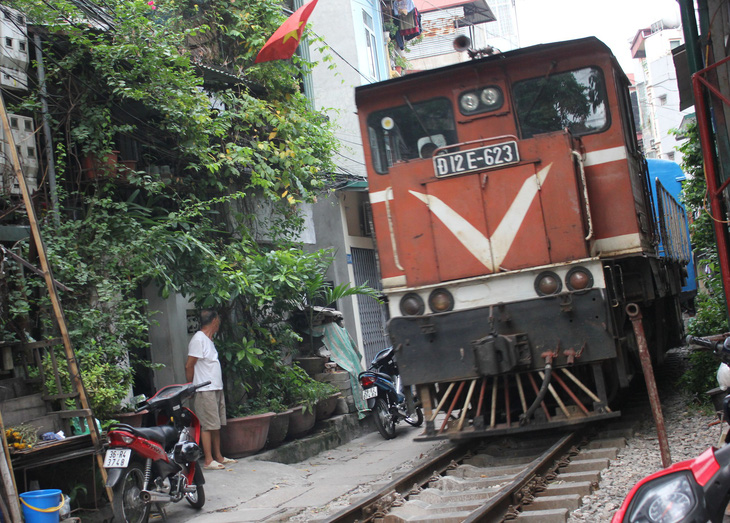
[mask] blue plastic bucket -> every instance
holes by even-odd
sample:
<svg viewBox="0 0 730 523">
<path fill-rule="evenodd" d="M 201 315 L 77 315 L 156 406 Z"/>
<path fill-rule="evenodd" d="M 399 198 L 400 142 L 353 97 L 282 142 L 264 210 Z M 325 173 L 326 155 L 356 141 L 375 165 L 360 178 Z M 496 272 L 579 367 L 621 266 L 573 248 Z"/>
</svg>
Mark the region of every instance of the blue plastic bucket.
<svg viewBox="0 0 730 523">
<path fill-rule="evenodd" d="M 60 519 L 60 511 L 63 506 L 63 498 L 62 491 L 58 489 L 41 490 L 31 491 L 19 494 L 24 517 L 26 523 L 59 523 Z"/>
</svg>

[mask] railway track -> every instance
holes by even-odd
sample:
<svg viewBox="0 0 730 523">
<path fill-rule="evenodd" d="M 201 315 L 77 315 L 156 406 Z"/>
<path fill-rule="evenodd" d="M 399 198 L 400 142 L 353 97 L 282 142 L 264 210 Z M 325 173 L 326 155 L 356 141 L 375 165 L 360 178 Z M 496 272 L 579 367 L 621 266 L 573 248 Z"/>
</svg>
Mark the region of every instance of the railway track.
<svg viewBox="0 0 730 523">
<path fill-rule="evenodd" d="M 583 430 L 549 435 L 534 434 L 500 439 L 475 441 L 451 447 L 420 466 L 325 520 L 329 523 L 360 522 L 372 521 L 394 523 L 410 521 L 467 522 L 517 521 L 546 523 L 565 522 L 570 512 L 580 506 L 581 498 L 597 488 L 601 470 L 607 468 L 625 442 L 624 437 L 589 438 Z"/>
</svg>

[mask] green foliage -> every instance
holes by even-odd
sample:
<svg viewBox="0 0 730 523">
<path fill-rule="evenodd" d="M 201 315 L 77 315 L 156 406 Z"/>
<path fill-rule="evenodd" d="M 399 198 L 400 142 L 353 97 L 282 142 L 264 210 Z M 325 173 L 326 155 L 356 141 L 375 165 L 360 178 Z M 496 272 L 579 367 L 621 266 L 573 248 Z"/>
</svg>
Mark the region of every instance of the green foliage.
<svg viewBox="0 0 730 523">
<path fill-rule="evenodd" d="M 682 167 L 687 176 L 682 188 L 682 199 L 691 217 L 690 232 L 697 269 L 698 293 L 696 300 L 697 315 L 688 322 L 687 330 L 691 335 L 702 336 L 720 333 L 728 330 L 727 312 L 725 308 L 725 298 L 718 258 L 712 218 L 709 211 L 706 196 L 707 191 L 698 131 L 696 123 L 689 126 L 685 133 L 688 138 L 679 148 L 683 155 Z"/>
<path fill-rule="evenodd" d="M 682 167 L 687 176 L 682 188 L 682 200 L 691 218 L 690 231 L 697 271 L 698 293 L 695 299 L 696 315 L 687 322 L 687 333 L 696 336 L 706 336 L 728 331 L 728 322 L 713 226 L 712 219 L 707 210 L 706 193 L 707 191 L 698 130 L 696 123 L 690 125 L 684 134 L 689 138 L 677 148 L 683 153 Z M 690 367 L 680 380 L 681 385 L 701 402 L 710 401 L 703 393 L 717 386 L 716 373 L 720 361 L 710 353 L 702 351 L 691 354 L 689 359 Z"/>
<path fill-rule="evenodd" d="M 305 253 L 293 239 L 303 226 L 298 203 L 315 201 L 335 170 L 330 158 L 337 145 L 327 118 L 313 110 L 299 88 L 299 74 L 312 66 L 300 59 L 252 65 L 257 52 L 284 17 L 279 3 L 244 0 L 198 4 L 182 0 L 159 0 L 154 11 L 145 1 L 109 0 L 99 4 L 109 16 L 89 22 L 82 4 L 69 0 L 56 0 L 50 5 L 28 0 L 18 0 L 12 5 L 49 34 L 43 44 L 59 181 L 59 225 L 44 219 L 42 232 L 55 278 L 71 289 L 60 293 L 70 333 L 96 414 L 100 417 L 118 408 L 132 381 L 132 368 L 147 355 L 151 312 L 139 289 L 154 284 L 165 299 L 176 292 L 190 297 L 197 306 L 216 308 L 223 317 L 218 346 L 231 399 L 273 403 L 280 376 L 254 383 L 265 362 L 277 361 L 301 340 L 286 322 L 287 315 L 305 300 L 301 289 L 316 289 L 327 264 L 328 253 Z M 30 333 L 47 335 L 53 332 L 42 280 L 22 273 L 12 262 L 7 262 L 3 291 L 8 291 L 1 317 L 4 339 L 19 340 Z M 126 187 L 104 180 L 82 185 L 78 168 L 86 155 L 102 156 L 130 137 L 144 142 L 144 162 L 173 164 L 169 181 L 147 172 L 129 174 Z M 215 91 L 215 111 L 187 45 L 194 41 L 206 43 L 211 58 L 242 81 Z M 15 102 L 13 109 L 41 120 L 39 99 L 37 93 Z M 20 255 L 29 256 L 29 246 L 25 242 L 13 247 Z M 256 240 L 265 232 L 266 244 Z M 272 367 L 289 377 L 287 369 Z"/>
</svg>

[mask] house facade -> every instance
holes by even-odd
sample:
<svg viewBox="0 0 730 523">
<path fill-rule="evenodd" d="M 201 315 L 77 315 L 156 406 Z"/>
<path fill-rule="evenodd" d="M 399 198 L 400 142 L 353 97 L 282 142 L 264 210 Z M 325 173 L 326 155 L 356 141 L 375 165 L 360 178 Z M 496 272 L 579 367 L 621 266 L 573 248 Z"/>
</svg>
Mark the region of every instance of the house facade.
<svg viewBox="0 0 730 523">
<path fill-rule="evenodd" d="M 334 286 L 349 282 L 354 285 L 366 284 L 379 289 L 380 279 L 375 250 L 375 243 L 369 218 L 369 205 L 363 149 L 355 105 L 354 88 L 359 85 L 386 80 L 390 75 L 387 41 L 380 2 L 373 0 L 319 0 L 309 20 L 314 34 L 323 40 L 300 50 L 309 54 L 309 58 L 318 63 L 305 82 L 307 93 L 315 108 L 336 124 L 335 135 L 339 141 L 339 149 L 334 160 L 338 170 L 334 173 L 335 182 L 328 194 L 312 206 L 309 238 L 306 247 L 311 250 L 326 248 L 333 249 L 335 260 L 327 275 Z M 380 350 L 389 346 L 385 330 L 385 309 L 373 299 L 365 296 L 343 298 L 335 305 L 344 314 L 344 324 L 367 363 Z M 324 60 L 327 53 L 332 61 Z"/>
<path fill-rule="evenodd" d="M 631 45 L 632 56 L 637 64 L 635 68 L 636 87 L 640 119 L 641 138 L 645 155 L 649 158 L 658 158 L 680 163 L 682 154 L 675 149 L 679 143 L 676 136 L 669 131 L 679 128 L 684 118 L 693 113 L 693 108 L 680 110 L 680 98 L 674 61 L 672 51 L 684 43 L 683 32 L 678 18 L 667 17 L 656 22 L 649 27 L 639 30 L 636 34 Z"/>
</svg>

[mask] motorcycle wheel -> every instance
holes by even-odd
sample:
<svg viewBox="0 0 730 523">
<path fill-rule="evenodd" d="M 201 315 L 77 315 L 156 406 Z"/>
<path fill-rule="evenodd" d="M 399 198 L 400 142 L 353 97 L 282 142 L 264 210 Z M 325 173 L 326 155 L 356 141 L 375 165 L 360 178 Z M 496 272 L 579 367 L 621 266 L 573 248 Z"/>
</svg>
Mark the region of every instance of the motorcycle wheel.
<svg viewBox="0 0 730 523">
<path fill-rule="evenodd" d="M 138 463 L 130 463 L 120 479 L 112 489 L 113 495 L 112 509 L 115 523 L 147 523 L 150 511 L 150 505 L 143 503 L 139 496 L 144 486 L 144 472 L 142 466 Z"/>
<path fill-rule="evenodd" d="M 377 398 L 373 410 L 374 421 L 378 430 L 384 439 L 388 440 L 395 438 L 396 426 L 395 421 L 390 413 L 387 402 L 382 398 Z"/>
<path fill-rule="evenodd" d="M 185 499 L 193 508 L 197 509 L 201 509 L 204 505 L 206 500 L 204 486 L 202 485 L 197 485 L 197 489 L 195 493 L 189 493 L 185 494 Z"/>
<path fill-rule="evenodd" d="M 415 407 L 414 414 L 408 417 L 404 418 L 405 422 L 414 427 L 420 427 L 424 420 L 424 416 L 422 411 L 420 407 Z"/>
</svg>

